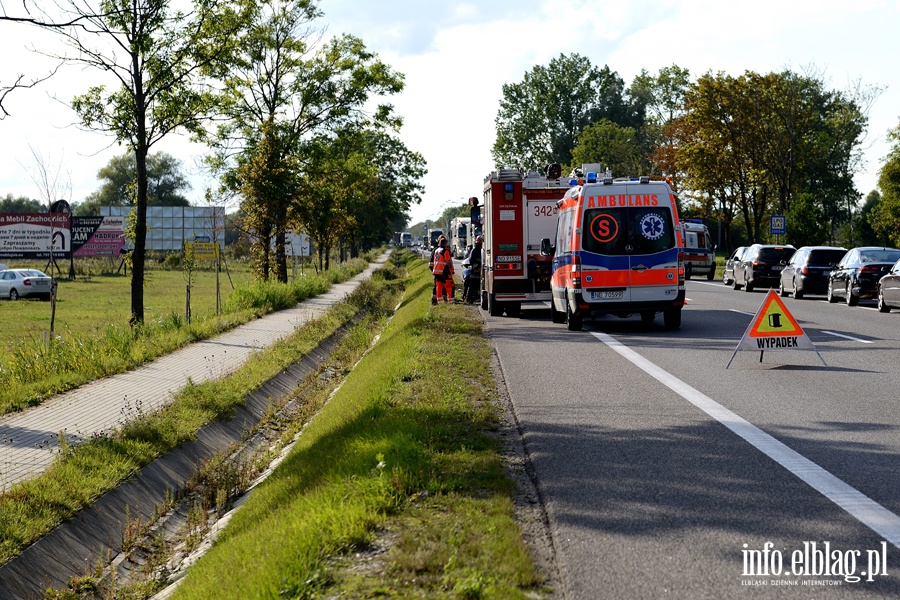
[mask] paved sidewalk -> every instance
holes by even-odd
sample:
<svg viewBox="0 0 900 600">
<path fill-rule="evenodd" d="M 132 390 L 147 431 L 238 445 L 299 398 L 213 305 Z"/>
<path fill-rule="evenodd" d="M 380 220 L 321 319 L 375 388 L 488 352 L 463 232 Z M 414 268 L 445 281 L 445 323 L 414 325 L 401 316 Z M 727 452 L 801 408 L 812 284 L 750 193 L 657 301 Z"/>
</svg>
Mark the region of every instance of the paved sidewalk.
<svg viewBox="0 0 900 600">
<path fill-rule="evenodd" d="M 197 383 L 221 378 L 235 372 L 253 354 L 274 344 L 343 299 L 387 261 L 387 253 L 378 258 L 368 269 L 347 282 L 334 285 L 327 293 L 303 302 L 290 309 L 271 314 L 238 327 L 215 338 L 192 344 L 133 371 L 105 378 L 60 395 L 26 411 L 0 417 L 0 491 L 5 491 L 14 484 L 41 475 L 52 463 L 58 455 L 57 434 L 64 431 L 71 444 L 118 428 L 127 417 L 136 415 L 137 411 L 151 412 L 163 406 L 190 381 Z"/>
</svg>

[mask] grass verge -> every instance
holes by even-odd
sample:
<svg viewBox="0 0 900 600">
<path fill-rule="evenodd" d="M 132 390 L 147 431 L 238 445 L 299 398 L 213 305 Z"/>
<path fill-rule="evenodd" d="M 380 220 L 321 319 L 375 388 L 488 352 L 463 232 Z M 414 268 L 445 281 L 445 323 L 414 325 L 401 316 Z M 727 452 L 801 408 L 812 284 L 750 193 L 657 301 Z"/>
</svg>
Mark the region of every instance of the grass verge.
<svg viewBox="0 0 900 600">
<path fill-rule="evenodd" d="M 127 371 L 198 340 L 207 339 L 273 311 L 283 309 L 327 291 L 332 285 L 349 279 L 364 270 L 375 253 L 365 259 L 354 259 L 319 274 L 309 274 L 288 284 L 269 282 L 249 282 L 238 285 L 225 299 L 223 314 L 194 319 L 188 325 L 176 310 L 148 320 L 139 328 L 128 328 L 127 318 L 130 296 L 123 293 L 116 294 L 92 281 L 66 283 L 71 286 L 81 286 L 83 292 L 71 291 L 65 305 L 61 304 L 58 335 L 45 344 L 40 337 L 20 337 L 18 342 L 0 350 L 0 415 L 21 410 L 40 403 L 46 398 L 103 377 Z M 4 303 L 4 311 L 12 310 L 11 319 L 25 320 L 25 314 L 45 307 L 49 303 Z M 164 279 L 172 289 L 168 296 L 180 297 L 173 281 L 182 283 L 180 273 L 156 274 L 158 289 Z M 67 328 L 67 321 L 73 323 L 90 323 L 90 329 L 75 330 Z M 16 331 L 8 327 L 6 333 L 16 336 Z"/>
<path fill-rule="evenodd" d="M 0 564 L 5 563 L 27 546 L 161 454 L 192 438 L 203 425 L 214 419 L 227 417 L 236 406 L 243 402 L 246 395 L 312 349 L 363 310 L 388 312 L 393 306 L 391 299 L 399 293 L 399 282 L 386 280 L 392 277 L 387 270 L 372 278 L 372 283 L 362 284 L 345 302 L 337 304 L 322 317 L 310 322 L 274 347 L 256 354 L 236 373 L 225 379 L 187 386 L 165 409 L 153 414 L 143 415 L 128 422 L 120 431 L 97 437 L 77 446 L 69 446 L 60 438 L 60 459 L 40 477 L 14 486 L 0 497 Z"/>
<path fill-rule="evenodd" d="M 460 305 L 430 306 L 431 277 L 421 260 L 411 260 L 404 301 L 378 342 L 349 375 L 341 388 L 305 428 L 289 455 L 234 516 L 209 552 L 192 568 L 173 596 L 178 599 L 234 598 L 399 597 L 524 598 L 540 591 L 542 584 L 522 540 L 511 499 L 513 485 L 503 471 L 499 442 L 490 433 L 500 421 L 489 360 L 489 348 L 473 309 Z"/>
</svg>

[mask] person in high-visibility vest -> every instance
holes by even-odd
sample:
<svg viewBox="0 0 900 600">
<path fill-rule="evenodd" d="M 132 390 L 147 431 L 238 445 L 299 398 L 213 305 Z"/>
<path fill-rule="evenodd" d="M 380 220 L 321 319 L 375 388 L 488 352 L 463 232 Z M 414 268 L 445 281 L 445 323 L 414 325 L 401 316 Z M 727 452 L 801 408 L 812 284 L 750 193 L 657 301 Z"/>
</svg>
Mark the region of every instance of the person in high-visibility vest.
<svg viewBox="0 0 900 600">
<path fill-rule="evenodd" d="M 454 286 L 453 280 L 454 270 L 451 254 L 449 250 L 446 238 L 441 236 L 438 242 L 438 248 L 434 251 L 433 262 L 434 263 L 432 272 L 434 276 L 435 286 L 435 301 L 439 301 L 443 298 L 444 302 L 453 302 Z"/>
</svg>

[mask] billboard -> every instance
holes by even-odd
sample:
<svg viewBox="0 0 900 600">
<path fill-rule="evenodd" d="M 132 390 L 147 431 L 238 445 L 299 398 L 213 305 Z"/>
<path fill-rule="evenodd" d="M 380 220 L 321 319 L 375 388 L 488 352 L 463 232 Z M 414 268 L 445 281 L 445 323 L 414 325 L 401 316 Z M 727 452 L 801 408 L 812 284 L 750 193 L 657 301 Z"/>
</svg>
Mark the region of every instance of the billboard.
<svg viewBox="0 0 900 600">
<path fill-rule="evenodd" d="M 146 250 L 179 251 L 183 248 L 184 242 L 204 238 L 215 240 L 222 250 L 224 246 L 225 208 L 221 206 L 187 207 L 149 206 L 147 210 L 147 223 Z M 102 216 L 118 216 L 127 219 L 133 208 L 132 206 L 110 206 L 99 208 Z"/>
<path fill-rule="evenodd" d="M 53 258 L 68 259 L 73 251 L 75 257 L 89 257 L 118 256 L 125 243 L 125 220 L 121 217 L 74 217 L 66 213 L 19 213 L 15 214 L 0 214 L 0 259 L 49 260 L 52 252 Z"/>
<path fill-rule="evenodd" d="M 74 257 L 102 257 L 119 256 L 125 246 L 125 218 L 120 216 L 108 216 L 104 217 L 72 217 L 71 234 Z"/>
<path fill-rule="evenodd" d="M 54 258 L 68 258 L 71 247 L 70 215 L 66 213 L 18 213 L 14 214 L 0 214 L 0 259 L 49 259 L 52 251 Z"/>
</svg>

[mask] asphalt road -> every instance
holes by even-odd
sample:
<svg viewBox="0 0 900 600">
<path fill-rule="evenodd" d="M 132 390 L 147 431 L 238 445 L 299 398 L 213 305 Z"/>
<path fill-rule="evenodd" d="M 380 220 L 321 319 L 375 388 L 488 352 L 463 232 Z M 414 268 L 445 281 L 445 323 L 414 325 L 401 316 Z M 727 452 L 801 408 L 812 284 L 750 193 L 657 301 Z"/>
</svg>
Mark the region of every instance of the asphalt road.
<svg viewBox="0 0 900 600">
<path fill-rule="evenodd" d="M 526 307 L 519 318 L 485 316 L 548 516 L 565 598 L 900 598 L 900 411 L 896 410 L 900 392 L 900 314 L 881 314 L 872 308 L 830 304 L 818 296 L 782 300 L 824 360 L 811 351 L 760 352 L 741 351 L 727 364 L 767 291 L 735 291 L 721 283 L 690 280 L 681 330 L 665 331 L 660 314 L 652 325 L 643 325 L 638 317 L 586 320 L 584 332 L 571 332 L 550 322 L 549 308 Z"/>
</svg>

